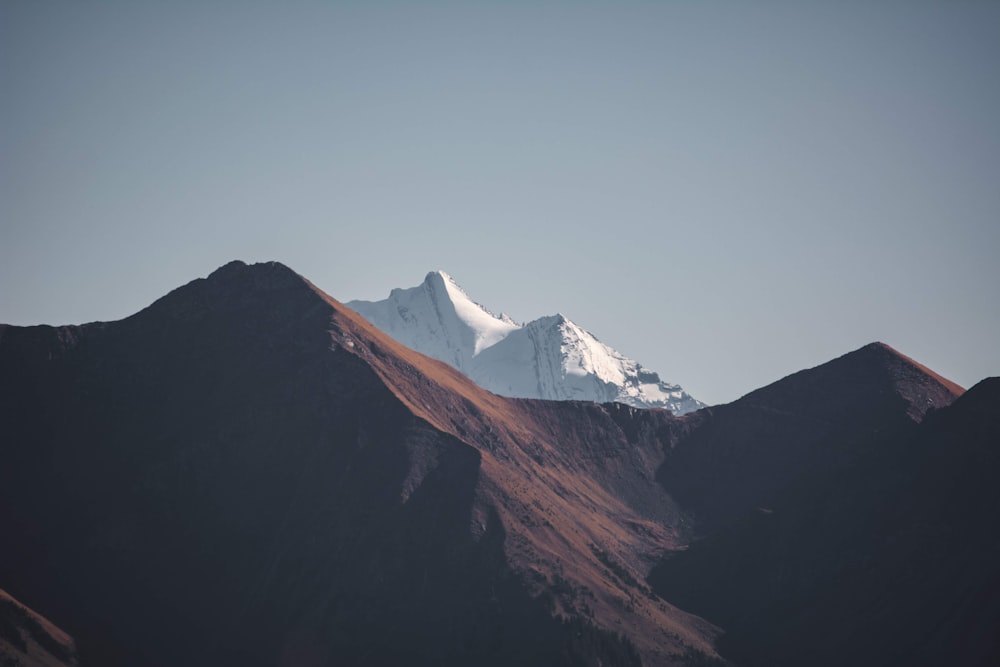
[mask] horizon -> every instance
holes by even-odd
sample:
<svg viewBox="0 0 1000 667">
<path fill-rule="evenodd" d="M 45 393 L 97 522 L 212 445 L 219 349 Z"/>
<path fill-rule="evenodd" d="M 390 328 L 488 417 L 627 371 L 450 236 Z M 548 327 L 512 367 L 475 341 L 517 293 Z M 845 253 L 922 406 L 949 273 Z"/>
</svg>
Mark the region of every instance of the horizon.
<svg viewBox="0 0 1000 667">
<path fill-rule="evenodd" d="M 521 322 L 561 312 L 605 343 L 710 405 L 724 403 L 786 376 L 879 340 L 966 388 L 999 373 L 1000 183 L 1000 5 L 975 2 L 821 6 L 565 3 L 483 5 L 338 3 L 158 4 L 9 2 L 0 7 L 0 112 L 0 323 L 58 325 L 122 319 L 170 291 L 231 261 L 280 261 L 340 301 L 385 299 L 391 289 L 418 286 L 428 271 L 445 270 L 476 302 Z"/>
<path fill-rule="evenodd" d="M 758 386 L 750 388 L 742 394 L 728 401 L 717 403 L 706 402 L 707 407 L 725 404 L 739 399 L 747 394 L 775 383 L 801 371 L 810 370 L 818 366 L 823 365 L 840 357 L 855 353 L 872 346 L 881 346 L 909 360 L 933 375 L 937 375 L 946 382 L 956 382 L 950 378 L 942 375 L 934 369 L 929 367 L 898 349 L 889 342 L 878 340 L 873 340 L 866 342 L 855 348 L 843 351 L 829 358 L 812 365 L 796 369 L 784 375 L 777 377 Z M 282 262 L 275 260 L 262 260 L 258 262 L 249 262 L 239 259 L 234 259 L 217 267 L 205 275 L 194 278 L 168 291 L 136 312 L 140 312 L 171 292 L 195 281 L 209 278 L 215 272 L 231 264 L 240 264 L 244 266 L 251 266 L 261 264 L 278 264 L 295 273 L 307 281 L 311 282 L 308 277 L 297 272 Z M 502 311 L 495 311 L 476 300 L 474 295 L 469 294 L 461 284 L 449 273 L 442 269 L 436 269 L 425 273 L 425 277 L 436 273 L 445 275 L 475 304 L 493 316 L 499 318 L 507 314 Z M 562 313 L 552 313 L 541 315 L 530 320 L 512 320 L 516 325 L 523 326 L 534 320 L 560 315 L 572 321 L 572 318 Z M 326 291 L 321 286 L 312 284 L 328 296 L 334 297 L 344 308 L 350 308 L 347 300 L 340 299 Z M 986 376 L 969 385 L 962 385 L 958 383 L 963 390 L 968 390 L 978 383 L 998 376 Z M 95 323 L 101 321 L 94 321 L 65 325 L 49 325 L 45 324 L 33 325 L 12 325 L 15 326 L 76 326 L 84 324 Z M 410 289 L 421 286 L 422 282 L 415 285 L 402 286 L 392 289 Z M 136 313 L 131 313 L 123 317 L 128 317 Z M 0 325 L 10 324 L 1 321 Z M 391 337 L 386 331 L 382 334 Z M 377 299 L 373 302 L 381 301 L 385 299 Z M 648 370 L 657 370 L 643 366 Z M 387 292 L 385 298 L 390 297 Z M 575 320 L 574 324 L 580 325 Z M 107 320 L 113 322 L 119 320 Z"/>
</svg>

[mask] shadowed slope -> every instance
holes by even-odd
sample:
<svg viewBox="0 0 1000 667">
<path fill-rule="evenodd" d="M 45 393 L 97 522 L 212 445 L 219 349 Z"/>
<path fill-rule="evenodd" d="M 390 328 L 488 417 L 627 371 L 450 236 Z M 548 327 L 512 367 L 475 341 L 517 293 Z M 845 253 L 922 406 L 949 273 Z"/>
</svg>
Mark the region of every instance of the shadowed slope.
<svg viewBox="0 0 1000 667">
<path fill-rule="evenodd" d="M 996 380 L 984 381 L 947 406 L 956 388 L 882 345 L 873 345 L 750 395 L 718 414 L 719 420 L 750 416 L 747 441 L 771 464 L 769 444 L 785 455 L 796 446 L 824 448 L 813 465 L 799 463 L 800 472 L 792 477 L 785 467 L 778 476 L 764 466 L 762 475 L 769 487 L 754 481 L 726 499 L 729 521 L 709 529 L 709 536 L 667 559 L 650 576 L 651 585 L 664 597 L 719 624 L 727 630 L 720 645 L 723 655 L 745 665 L 995 664 L 1000 652 L 1000 540 L 990 528 L 1000 510 L 1000 492 L 995 482 L 1000 466 L 1000 394 Z M 869 412 L 829 404 L 817 406 L 807 394 L 816 371 L 830 378 L 845 379 L 874 402 Z M 839 413 L 844 422 L 830 420 L 826 430 L 797 428 L 794 422 L 804 414 L 817 418 Z M 736 423 L 718 427 L 731 442 Z M 801 403 L 786 414 L 782 400 Z M 701 446 L 722 445 L 702 435 Z M 770 434 L 771 441 L 754 440 L 761 431 Z M 860 382 L 868 376 L 871 386 L 863 390 Z M 762 469 L 748 464 L 748 476 Z M 738 512 L 737 498 L 749 502 Z M 803 439 L 810 433 L 828 437 Z M 708 469 L 703 478 L 716 479 Z"/>
<path fill-rule="evenodd" d="M 946 406 L 962 393 L 961 388 L 881 343 L 873 343 L 822 365 L 793 374 L 728 404 L 702 410 L 691 417 L 693 432 L 671 451 L 657 476 L 679 503 L 696 513 L 707 527 L 723 525 L 751 509 L 769 506 L 778 491 L 806 474 L 838 468 L 851 462 L 858 453 L 873 446 L 887 434 L 912 430 L 927 411 Z"/>
</svg>

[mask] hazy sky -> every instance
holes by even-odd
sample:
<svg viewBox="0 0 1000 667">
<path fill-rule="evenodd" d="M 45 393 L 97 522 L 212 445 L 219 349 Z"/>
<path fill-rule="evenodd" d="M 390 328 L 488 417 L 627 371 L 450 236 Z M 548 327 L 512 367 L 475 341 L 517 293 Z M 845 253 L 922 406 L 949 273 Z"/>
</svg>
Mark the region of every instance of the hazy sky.
<svg viewBox="0 0 1000 667">
<path fill-rule="evenodd" d="M 881 339 L 965 386 L 1000 371 L 1000 2 L 398 2 L 4 2 L 0 3 L 0 322 L 58 324 L 122 318 L 231 259 L 282 261 L 340 300 L 385 298 L 390 288 L 417 285 L 429 269 L 445 269 L 483 305 L 522 321 L 560 311 L 621 351 L 710 403 L 728 401 L 784 375 Z"/>
</svg>

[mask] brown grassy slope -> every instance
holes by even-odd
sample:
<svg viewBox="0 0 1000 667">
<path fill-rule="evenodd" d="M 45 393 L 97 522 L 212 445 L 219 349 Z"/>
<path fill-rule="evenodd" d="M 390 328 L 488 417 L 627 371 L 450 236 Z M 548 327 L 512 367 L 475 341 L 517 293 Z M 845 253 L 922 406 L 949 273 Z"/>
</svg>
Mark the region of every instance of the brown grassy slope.
<svg viewBox="0 0 1000 667">
<path fill-rule="evenodd" d="M 716 631 L 708 624 L 654 597 L 642 581 L 658 555 L 685 542 L 685 516 L 653 478 L 663 458 L 662 443 L 673 419 L 668 413 L 640 411 L 622 406 L 602 406 L 586 403 L 530 401 L 499 397 L 480 388 L 452 367 L 424 356 L 393 341 L 357 315 L 314 287 L 332 308 L 331 335 L 337 348 L 360 356 L 414 413 L 439 429 L 477 448 L 482 456 L 480 485 L 471 530 L 485 524 L 487 511 L 497 511 L 507 534 L 505 551 L 513 569 L 531 583 L 532 593 L 553 596 L 558 614 L 587 616 L 600 627 L 625 634 L 638 648 L 648 664 L 657 664 L 693 650 L 713 655 L 710 642 Z M 636 430 L 645 425 L 645 436 L 629 440 L 612 413 L 621 421 L 634 421 Z"/>
</svg>

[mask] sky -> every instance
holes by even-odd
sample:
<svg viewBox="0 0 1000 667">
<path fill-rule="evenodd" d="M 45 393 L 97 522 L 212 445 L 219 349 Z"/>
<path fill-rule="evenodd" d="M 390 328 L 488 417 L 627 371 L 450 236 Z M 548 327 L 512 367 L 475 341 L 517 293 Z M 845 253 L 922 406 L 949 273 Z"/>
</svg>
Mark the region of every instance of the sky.
<svg viewBox="0 0 1000 667">
<path fill-rule="evenodd" d="M 4 1 L 0 6 L 0 323 L 63 324 L 120 319 L 231 260 L 283 262 L 339 300 L 385 298 L 391 288 L 417 285 L 430 270 L 446 270 L 477 302 L 523 321 L 560 311 L 607 343 L 708 403 L 725 403 L 774 380 L 880 339 L 965 387 L 1000 371 L 1000 8 L 997 2 L 127 2 Z"/>
</svg>

